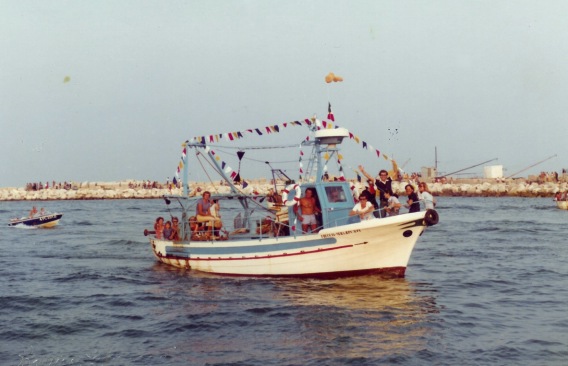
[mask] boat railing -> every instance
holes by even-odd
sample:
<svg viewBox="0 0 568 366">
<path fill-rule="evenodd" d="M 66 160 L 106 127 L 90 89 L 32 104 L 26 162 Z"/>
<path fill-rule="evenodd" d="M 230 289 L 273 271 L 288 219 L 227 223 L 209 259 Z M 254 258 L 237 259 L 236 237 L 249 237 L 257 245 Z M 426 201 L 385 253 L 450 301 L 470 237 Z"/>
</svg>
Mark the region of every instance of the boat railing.
<svg viewBox="0 0 568 366">
<path fill-rule="evenodd" d="M 256 239 L 262 240 L 264 238 L 271 238 L 286 237 L 291 236 L 296 237 L 296 232 L 294 229 L 294 225 L 290 225 L 289 221 L 280 221 L 276 219 L 269 219 L 271 220 L 264 219 L 260 220 L 256 220 L 256 226 L 257 228 L 255 232 L 258 235 L 251 235 L 251 238 Z M 322 228 L 321 227 L 316 230 L 318 231 Z"/>
<path fill-rule="evenodd" d="M 213 242 L 231 240 L 262 240 L 283 237 L 295 237 L 302 234 L 301 226 L 301 222 L 297 221 L 280 221 L 276 218 L 272 217 L 267 217 L 263 218 L 250 219 L 251 229 L 241 227 L 231 232 L 227 231 L 225 227 L 218 229 L 209 227 L 201 229 L 197 231 L 189 231 L 189 237 L 184 239 L 190 242 L 199 241 L 208 241 Z M 345 213 L 318 226 L 314 232 L 316 233 L 325 228 L 329 228 L 360 222 L 359 216 L 349 216 L 350 209 L 345 209 L 341 208 L 334 211 L 344 210 Z M 389 217 L 384 207 L 372 211 L 376 218 L 384 218 Z M 144 235 L 150 235 L 155 234 L 155 231 L 145 230 Z M 408 212 L 403 212 L 396 215 L 403 215 Z M 212 235 L 216 230 L 219 235 Z M 426 211 L 425 207 L 420 211 Z"/>
</svg>

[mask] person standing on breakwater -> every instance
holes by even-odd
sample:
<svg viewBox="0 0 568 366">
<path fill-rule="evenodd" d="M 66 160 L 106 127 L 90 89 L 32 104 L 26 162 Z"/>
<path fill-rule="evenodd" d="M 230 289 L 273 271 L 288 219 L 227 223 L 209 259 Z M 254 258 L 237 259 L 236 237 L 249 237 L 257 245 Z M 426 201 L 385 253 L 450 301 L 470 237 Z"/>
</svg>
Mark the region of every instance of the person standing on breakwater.
<svg viewBox="0 0 568 366">
<path fill-rule="evenodd" d="M 388 176 L 388 172 L 384 169 L 380 171 L 377 179 L 373 179 L 373 177 L 365 171 L 363 166 L 359 164 L 359 169 L 364 176 L 369 180 L 375 182 L 376 187 L 379 191 L 380 203 L 381 208 L 388 206 L 387 200 L 384 195 L 384 192 L 388 192 L 392 195 L 393 194 L 392 187 L 392 179 Z"/>
</svg>

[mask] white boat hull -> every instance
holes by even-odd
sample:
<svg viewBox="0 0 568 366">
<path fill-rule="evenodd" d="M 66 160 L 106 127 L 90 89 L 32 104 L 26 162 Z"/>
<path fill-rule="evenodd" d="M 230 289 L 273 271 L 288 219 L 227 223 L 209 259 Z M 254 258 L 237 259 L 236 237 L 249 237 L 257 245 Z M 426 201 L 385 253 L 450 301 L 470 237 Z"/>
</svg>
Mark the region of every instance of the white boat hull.
<svg viewBox="0 0 568 366">
<path fill-rule="evenodd" d="M 556 201 L 557 206 L 559 209 L 568 210 L 568 201 Z"/>
<path fill-rule="evenodd" d="M 248 238 L 240 240 L 176 242 L 151 238 L 150 241 L 154 255 L 160 262 L 180 268 L 186 268 L 209 273 L 228 275 L 253 276 L 334 277 L 375 273 L 383 273 L 398 277 L 403 277 L 415 244 L 427 225 L 425 218 L 426 212 L 419 212 L 324 229 L 316 234 L 309 234 L 296 236 Z"/>
</svg>

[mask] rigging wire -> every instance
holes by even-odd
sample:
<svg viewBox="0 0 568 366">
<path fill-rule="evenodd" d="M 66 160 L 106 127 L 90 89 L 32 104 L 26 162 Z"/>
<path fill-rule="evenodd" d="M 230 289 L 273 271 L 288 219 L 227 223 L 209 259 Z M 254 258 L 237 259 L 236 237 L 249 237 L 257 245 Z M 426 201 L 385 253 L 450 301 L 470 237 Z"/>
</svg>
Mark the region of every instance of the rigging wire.
<svg viewBox="0 0 568 366">
<path fill-rule="evenodd" d="M 247 146 L 249 147 L 237 146 L 220 145 L 212 144 L 208 144 L 207 146 L 218 148 L 236 149 L 239 150 L 258 150 L 279 149 L 284 149 L 298 146 L 298 144 L 269 146 Z"/>
<path fill-rule="evenodd" d="M 209 179 L 211 184 L 214 188 L 217 193 L 219 193 L 219 192 L 205 168 L 199 155 L 204 155 L 200 152 L 196 150 L 196 157 L 200 164 L 203 170 Z M 256 199 L 252 198 L 249 200 L 259 208 L 267 212 L 274 214 L 271 210 L 266 207 L 259 202 L 256 201 Z M 250 196 L 241 189 L 240 188 L 233 184 L 233 185 L 237 191 L 239 193 L 245 196 Z M 217 170 L 209 160 L 203 159 L 210 165 L 212 169 Z"/>
<path fill-rule="evenodd" d="M 247 157 L 243 157 L 244 160 L 252 161 L 257 162 L 259 162 L 265 165 L 266 159 L 256 159 Z M 284 164 L 285 163 L 297 163 L 297 160 L 286 160 L 284 161 L 272 161 L 272 163 Z M 215 149 L 225 154 L 232 154 L 232 152 L 226 151 L 222 149 Z M 296 145 L 292 145 L 291 147 L 298 146 Z"/>
<path fill-rule="evenodd" d="M 214 188 L 217 193 L 219 193 L 219 192 L 210 176 L 209 175 L 209 174 L 203 165 L 202 160 L 199 155 L 201 155 L 202 154 L 198 151 L 196 151 L 196 157 L 204 172 L 209 179 L 209 180 L 211 184 Z M 212 163 L 208 161 L 206 162 L 214 169 L 215 169 L 212 165 Z"/>
</svg>

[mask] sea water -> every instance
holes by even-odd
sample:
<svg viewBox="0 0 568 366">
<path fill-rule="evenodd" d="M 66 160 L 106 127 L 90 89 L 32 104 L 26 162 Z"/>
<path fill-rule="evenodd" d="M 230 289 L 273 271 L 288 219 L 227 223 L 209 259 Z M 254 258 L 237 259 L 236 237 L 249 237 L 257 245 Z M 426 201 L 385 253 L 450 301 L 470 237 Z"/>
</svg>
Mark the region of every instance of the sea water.
<svg viewBox="0 0 568 366">
<path fill-rule="evenodd" d="M 216 276 L 171 268 L 156 262 L 142 230 L 152 228 L 155 217 L 170 215 L 162 200 L 51 201 L 47 202 L 0 202 L 0 365 L 388 365 L 568 365 L 568 245 L 568 212 L 557 209 L 551 199 L 521 198 L 438 198 L 439 224 L 426 230 L 417 243 L 404 279 L 395 279 L 367 276 L 335 280 L 238 278 Z M 34 205 L 65 214 L 58 226 L 52 229 L 23 230 L 6 226 L 10 218 L 25 214 Z"/>
</svg>

